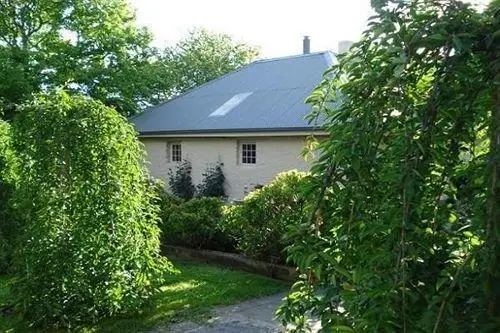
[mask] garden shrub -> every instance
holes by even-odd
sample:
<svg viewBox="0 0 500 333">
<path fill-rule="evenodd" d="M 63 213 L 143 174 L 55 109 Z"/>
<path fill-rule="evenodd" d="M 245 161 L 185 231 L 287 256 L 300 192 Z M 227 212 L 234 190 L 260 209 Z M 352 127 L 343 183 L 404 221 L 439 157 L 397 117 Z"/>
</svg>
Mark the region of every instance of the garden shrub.
<svg viewBox="0 0 500 333">
<path fill-rule="evenodd" d="M 215 165 L 207 167 L 204 173 L 202 174 L 203 178 L 202 183 L 197 186 L 198 196 L 203 197 L 214 197 L 227 198 L 224 187 L 225 177 L 223 171 L 223 163 L 218 161 Z"/>
<path fill-rule="evenodd" d="M 284 250 L 288 243 L 282 238 L 289 228 L 304 221 L 307 207 L 305 199 L 301 194 L 303 188 L 308 179 L 308 174 L 293 170 L 278 174 L 276 178 L 269 184 L 248 194 L 244 199 L 242 204 L 229 207 L 225 209 L 223 225 L 225 232 L 229 233 L 236 239 L 237 249 L 246 255 L 267 261 L 284 263 L 286 257 Z"/>
<path fill-rule="evenodd" d="M 170 169 L 168 171 L 169 187 L 171 192 L 175 195 L 181 198 L 186 199 L 190 199 L 194 197 L 195 191 L 195 186 L 193 185 L 191 173 L 192 171 L 192 166 L 190 161 L 184 160 L 174 169 L 176 170 Z"/>
<path fill-rule="evenodd" d="M 159 253 L 159 229 L 157 225 L 157 209 L 152 203 L 154 194 L 147 185 L 142 151 L 132 126 L 114 110 L 83 96 L 71 96 L 63 92 L 43 95 L 24 107 L 13 125 L 13 137 L 19 160 L 19 189 L 16 196 L 22 215 L 22 239 L 16 253 L 15 270 L 17 281 L 13 289 L 20 308 L 34 324 L 72 327 L 80 322 L 91 321 L 116 314 L 137 311 L 154 292 L 171 266 Z"/>
<path fill-rule="evenodd" d="M 10 127 L 6 122 L 0 120 L 0 274 L 6 273 L 10 266 L 15 232 L 16 225 L 11 207 L 11 200 L 10 200 L 14 190 L 15 176 L 14 167 L 14 155 L 12 149 Z"/>
<path fill-rule="evenodd" d="M 155 202 L 159 209 L 158 214 L 161 221 L 169 221 L 168 220 L 170 216 L 185 200 L 177 196 L 166 191 L 163 181 L 156 179 L 154 179 L 151 184 L 156 195 L 156 202 Z M 163 223 L 161 222 L 160 227 Z"/>
<path fill-rule="evenodd" d="M 232 239 L 221 230 L 220 224 L 222 217 L 222 212 L 223 202 L 218 198 L 205 197 L 201 198 L 196 198 L 186 201 L 168 193 L 167 194 L 160 184 L 157 188 L 157 195 L 159 201 L 162 235 L 162 243 L 166 245 L 174 245 L 200 249 L 206 249 L 224 251 L 234 251 L 234 245 Z"/>
</svg>

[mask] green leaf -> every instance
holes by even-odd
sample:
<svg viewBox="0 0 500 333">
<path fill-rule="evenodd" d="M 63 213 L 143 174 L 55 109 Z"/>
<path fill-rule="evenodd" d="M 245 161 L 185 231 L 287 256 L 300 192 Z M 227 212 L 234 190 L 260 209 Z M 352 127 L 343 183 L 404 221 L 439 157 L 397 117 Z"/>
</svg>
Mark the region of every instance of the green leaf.
<svg viewBox="0 0 500 333">
<path fill-rule="evenodd" d="M 355 331 L 351 328 L 347 326 L 341 325 L 336 325 L 332 327 L 333 332 L 353 332 Z"/>
</svg>

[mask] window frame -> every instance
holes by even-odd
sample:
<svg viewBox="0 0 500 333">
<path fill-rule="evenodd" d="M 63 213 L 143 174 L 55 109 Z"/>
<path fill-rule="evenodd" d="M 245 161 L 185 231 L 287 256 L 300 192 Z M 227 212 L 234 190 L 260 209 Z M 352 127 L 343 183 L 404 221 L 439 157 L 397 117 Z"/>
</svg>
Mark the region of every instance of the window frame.
<svg viewBox="0 0 500 333">
<path fill-rule="evenodd" d="M 238 157 L 239 161 L 239 164 L 252 166 L 257 164 L 257 146 L 256 142 L 241 142 L 240 145 L 240 152 Z"/>
<path fill-rule="evenodd" d="M 182 143 L 180 142 L 169 142 L 168 148 L 169 156 L 169 162 L 172 163 L 178 163 L 182 161 Z"/>
</svg>

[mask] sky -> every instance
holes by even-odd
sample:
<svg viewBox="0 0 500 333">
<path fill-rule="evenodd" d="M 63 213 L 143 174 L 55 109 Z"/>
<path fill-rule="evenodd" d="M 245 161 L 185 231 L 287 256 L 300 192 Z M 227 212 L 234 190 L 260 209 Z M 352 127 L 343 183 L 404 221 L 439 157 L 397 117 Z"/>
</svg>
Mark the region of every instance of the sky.
<svg viewBox="0 0 500 333">
<path fill-rule="evenodd" d="M 226 0 L 128 0 L 136 10 L 138 23 L 149 28 L 155 36 L 154 45 L 162 47 L 174 44 L 192 28 L 201 27 L 209 30 L 228 34 L 237 41 L 260 47 L 260 57 L 265 58 L 293 55 L 302 53 L 302 40 L 305 35 L 311 36 L 311 52 L 328 50 L 337 51 L 338 42 L 342 40 L 357 40 L 366 27 L 368 17 L 373 15 L 369 0 L 254 0 L 250 1 Z M 485 3 L 490 0 L 471 0 L 475 2 Z"/>
<path fill-rule="evenodd" d="M 177 0 L 173 1 L 163 0 L 130 0 L 132 6 L 136 8 L 138 23 L 149 28 L 155 36 L 155 45 L 160 46 L 172 45 L 186 34 L 192 28 L 201 27 L 214 31 L 228 34 L 236 40 L 259 47 L 261 57 L 277 57 L 298 54 L 302 53 L 302 40 L 305 35 L 311 36 L 311 52 L 327 50 L 337 50 L 338 40 L 356 40 L 365 28 L 367 19 L 371 14 L 370 0 L 311 0 L 307 1 L 291 0 L 254 0 L 250 1 L 226 0 Z"/>
</svg>

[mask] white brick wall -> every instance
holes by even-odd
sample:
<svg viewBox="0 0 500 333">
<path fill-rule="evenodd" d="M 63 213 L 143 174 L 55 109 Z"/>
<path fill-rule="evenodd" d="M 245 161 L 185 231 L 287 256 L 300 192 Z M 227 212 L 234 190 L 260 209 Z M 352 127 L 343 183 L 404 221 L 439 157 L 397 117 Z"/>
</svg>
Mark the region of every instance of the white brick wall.
<svg viewBox="0 0 500 333">
<path fill-rule="evenodd" d="M 226 191 L 230 199 L 241 199 L 245 196 L 245 192 L 252 189 L 255 185 L 260 184 L 264 185 L 273 179 L 278 172 L 294 169 L 305 171 L 310 169 L 310 163 L 303 160 L 300 155 L 306 136 L 287 136 L 285 137 L 270 137 L 218 138 L 214 137 L 206 138 L 140 138 L 146 150 L 149 163 L 148 167 L 152 176 L 164 180 L 167 184 L 167 172 L 169 168 L 173 168 L 177 164 L 167 161 L 167 142 L 182 142 L 182 158 L 191 161 L 193 169 L 193 181 L 197 186 L 201 181 L 201 175 L 209 164 L 219 161 L 224 162 L 224 172 L 226 179 Z M 257 146 L 257 163 L 253 165 L 242 164 L 239 147 L 240 142 L 255 142 Z"/>
</svg>

